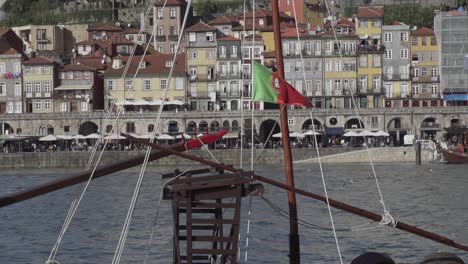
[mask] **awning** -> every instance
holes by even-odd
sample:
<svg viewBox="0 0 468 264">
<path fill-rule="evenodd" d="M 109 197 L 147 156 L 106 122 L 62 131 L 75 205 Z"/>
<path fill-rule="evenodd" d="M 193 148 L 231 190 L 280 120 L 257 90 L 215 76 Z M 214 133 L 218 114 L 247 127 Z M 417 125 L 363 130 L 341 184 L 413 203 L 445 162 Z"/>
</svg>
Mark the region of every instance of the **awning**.
<svg viewBox="0 0 468 264">
<path fill-rule="evenodd" d="M 55 88 L 53 89 L 56 90 L 89 90 L 94 86 L 92 85 L 62 85 Z"/>
<path fill-rule="evenodd" d="M 443 100 L 448 101 L 467 101 L 468 99 L 468 94 L 450 94 L 448 95 L 443 95 Z"/>
<path fill-rule="evenodd" d="M 325 128 L 325 134 L 328 136 L 340 136 L 344 134 L 344 130 L 343 127 L 337 127 L 333 128 Z"/>
<path fill-rule="evenodd" d="M 366 35 L 359 35 L 359 39 L 367 39 L 368 37 L 367 33 Z"/>
</svg>

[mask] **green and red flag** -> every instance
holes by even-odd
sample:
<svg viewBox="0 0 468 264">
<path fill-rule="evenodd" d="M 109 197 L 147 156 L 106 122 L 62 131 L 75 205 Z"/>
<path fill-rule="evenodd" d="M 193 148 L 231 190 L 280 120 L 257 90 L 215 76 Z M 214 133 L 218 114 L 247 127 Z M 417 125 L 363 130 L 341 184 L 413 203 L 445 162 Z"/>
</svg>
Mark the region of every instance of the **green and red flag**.
<svg viewBox="0 0 468 264">
<path fill-rule="evenodd" d="M 277 74 L 264 66 L 258 63 L 254 62 L 253 67 L 253 74 L 255 75 L 253 85 L 253 101 L 259 101 L 280 104 L 298 105 L 299 106 L 313 107 L 312 103 L 304 96 Z"/>
</svg>

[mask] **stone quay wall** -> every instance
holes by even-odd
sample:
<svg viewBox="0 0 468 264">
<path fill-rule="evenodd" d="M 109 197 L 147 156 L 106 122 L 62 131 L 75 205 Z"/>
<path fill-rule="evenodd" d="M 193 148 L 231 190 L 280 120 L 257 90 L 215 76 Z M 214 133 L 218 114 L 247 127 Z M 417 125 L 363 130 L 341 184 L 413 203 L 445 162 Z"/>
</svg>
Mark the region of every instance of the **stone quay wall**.
<svg viewBox="0 0 468 264">
<path fill-rule="evenodd" d="M 24 153 L 4 153 L 0 154 L 0 168 L 8 169 L 15 168 L 84 168 L 90 156 L 91 152 L 36 152 L 34 153 L 26 152 Z M 373 162 L 380 163 L 385 163 L 392 162 L 399 163 L 404 162 L 411 163 L 415 163 L 416 159 L 416 155 L 414 147 L 395 147 L 391 148 L 372 148 L 370 149 Z M 363 149 L 339 148 L 327 148 L 319 150 L 323 162 L 328 163 L 344 163 L 369 162 L 367 151 Z M 260 165 L 284 164 L 283 154 L 281 149 L 264 149 L 259 158 L 256 158 L 255 164 Z M 232 164 L 238 168 L 240 154 L 240 150 L 228 150 L 210 150 L 218 161 L 227 164 Z M 129 151 L 120 151 L 116 152 L 105 152 L 102 159 L 101 164 L 106 165 L 111 164 L 119 160 L 123 160 L 145 154 L 143 152 Z M 314 149 L 293 149 L 292 152 L 294 161 L 298 163 L 317 163 L 316 152 Z M 167 157 L 165 158 L 151 162 L 148 166 L 182 166 L 195 164 L 191 161 L 175 157 Z M 212 160 L 210 154 L 205 150 L 199 150 L 188 152 L 194 155 L 199 155 L 204 158 Z M 423 150 L 423 162 L 428 162 L 432 160 L 432 152 Z M 250 150 L 244 150 L 243 156 L 245 164 L 250 164 Z M 255 150 L 254 157 L 259 156 L 260 150 Z"/>
</svg>

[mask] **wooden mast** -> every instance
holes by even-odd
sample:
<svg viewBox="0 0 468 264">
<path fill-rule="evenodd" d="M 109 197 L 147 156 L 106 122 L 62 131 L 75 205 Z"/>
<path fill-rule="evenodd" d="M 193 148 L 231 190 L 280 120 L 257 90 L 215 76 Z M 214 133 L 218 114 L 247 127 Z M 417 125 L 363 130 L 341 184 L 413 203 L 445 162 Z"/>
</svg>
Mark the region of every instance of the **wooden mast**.
<svg viewBox="0 0 468 264">
<path fill-rule="evenodd" d="M 298 229 L 296 197 L 295 192 L 288 190 L 288 198 L 290 225 L 289 248 L 289 252 L 290 264 L 300 264 L 300 243 Z M 289 139 L 287 104 L 280 104 L 280 113 L 282 140 L 285 166 L 286 184 L 291 188 L 295 188 L 291 150 Z M 276 53 L 276 57 L 277 73 L 279 77 L 284 79 L 284 73 L 283 56 L 281 36 L 279 14 L 278 0 L 271 0 L 274 36 Z"/>
</svg>

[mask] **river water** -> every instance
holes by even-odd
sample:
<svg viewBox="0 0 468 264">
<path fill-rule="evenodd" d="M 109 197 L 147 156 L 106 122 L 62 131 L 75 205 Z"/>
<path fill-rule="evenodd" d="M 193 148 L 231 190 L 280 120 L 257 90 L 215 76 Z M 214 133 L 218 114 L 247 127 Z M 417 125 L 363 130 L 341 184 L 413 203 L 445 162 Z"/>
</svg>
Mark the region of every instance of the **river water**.
<svg viewBox="0 0 468 264">
<path fill-rule="evenodd" d="M 386 206 L 394 218 L 449 237 L 463 244 L 468 244 L 468 174 L 466 165 L 428 164 L 420 166 L 409 164 L 375 164 Z M 111 263 L 139 171 L 134 169 L 96 180 L 91 185 L 64 239 L 57 259 L 62 263 Z M 0 208 L 0 263 L 44 263 L 56 239 L 72 200 L 77 197 L 82 186 L 76 186 L 4 208 Z M 428 254 L 438 251 L 449 251 L 468 261 L 468 254 L 389 227 L 379 227 L 365 219 L 332 209 L 336 227 L 340 229 L 362 226 L 356 231 L 339 231 L 337 235 L 344 263 L 350 263 L 353 258 L 366 251 L 386 252 L 398 263 L 418 263 Z M 252 208 L 248 257 L 248 263 L 288 263 L 288 220 L 279 215 L 260 198 L 253 197 Z M 376 212 L 382 212 L 377 189 L 369 164 L 357 164 L 347 165 L 325 164 L 323 168 L 330 197 L 357 206 Z M 160 172 L 170 172 L 173 168 L 150 168 L 145 177 L 121 263 L 143 263 L 161 186 Z M 337 250 L 332 232 L 300 227 L 302 263 L 339 263 Z M 1 172 L 0 196 L 2 195 L 69 175 L 73 170 L 5 170 Z M 172 258 L 172 215 L 169 201 L 162 201 L 155 239 L 150 251 L 149 263 L 170 263 Z M 298 196 L 298 213 L 302 220 L 324 227 L 330 227 L 330 220 L 324 203 Z M 319 165 L 295 165 L 296 186 L 323 195 Z M 278 188 L 265 186 L 265 198 L 287 211 L 286 193 Z M 242 207 L 241 244 L 242 261 L 246 250 L 245 245 L 247 217 L 249 198 L 244 198 Z M 267 166 L 254 169 L 259 174 L 283 181 L 283 169 L 279 166 Z"/>
</svg>

